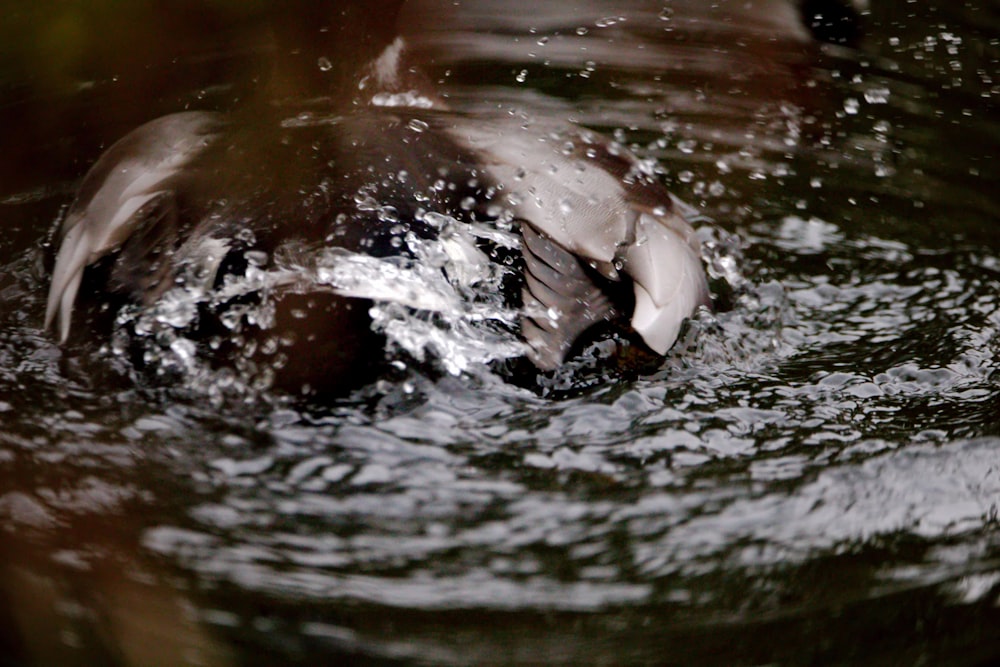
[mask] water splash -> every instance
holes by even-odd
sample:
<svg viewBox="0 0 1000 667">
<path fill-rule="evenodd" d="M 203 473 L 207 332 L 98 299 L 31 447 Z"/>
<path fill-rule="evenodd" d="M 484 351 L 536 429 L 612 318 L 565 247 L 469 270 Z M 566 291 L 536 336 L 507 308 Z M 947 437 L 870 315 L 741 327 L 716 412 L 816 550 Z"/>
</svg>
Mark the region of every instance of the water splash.
<svg viewBox="0 0 1000 667">
<path fill-rule="evenodd" d="M 422 220 L 438 231 L 435 239 L 423 239 L 412 233 L 402 235 L 401 256 L 376 257 L 335 247 L 311 249 L 290 244 L 279 249 L 272 260 L 252 250 L 244 253 L 248 266 L 243 274 L 226 276 L 221 287 L 214 287 L 215 272 L 229 245 L 217 239 L 207 239 L 182 268 L 179 283 L 151 306 L 123 306 L 117 317 L 111 350 L 123 361 L 133 356 L 137 342 L 141 346 L 143 364 L 153 369 L 154 375 L 180 381 L 188 390 L 207 391 L 211 396 L 238 395 L 253 397 L 269 387 L 274 370 L 250 359 L 252 350 L 236 357 L 231 368 L 215 369 L 197 352 L 204 343 L 193 339 L 202 309 L 219 311 L 221 321 L 229 330 L 227 337 L 238 336 L 245 325 L 267 330 L 275 326 L 274 299 L 286 292 L 327 292 L 374 302 L 370 310 L 374 330 L 387 336 L 390 354 L 401 352 L 420 362 L 439 363 L 447 373 L 458 374 L 493 361 L 522 356 L 527 349 L 517 336 L 519 311 L 505 302 L 503 282 L 512 269 L 489 259 L 477 242 L 517 250 L 519 235 L 490 223 L 466 223 L 444 215 L 426 213 Z M 222 344 L 222 339 L 211 339 L 208 347 Z"/>
<path fill-rule="evenodd" d="M 491 261 L 475 244 L 478 237 L 509 248 L 517 248 L 520 239 L 515 234 L 496 229 L 493 225 L 463 223 L 445 216 L 428 214 L 440 231 L 435 240 L 422 239 L 411 233 L 406 235 L 405 244 L 413 257 L 379 258 L 333 249 L 325 250 L 317 260 L 317 279 L 320 284 L 329 285 L 340 294 L 370 299 L 376 303 L 371 310 L 376 330 L 386 333 L 391 346 L 400 349 L 419 361 L 438 360 L 450 374 L 460 374 L 472 366 L 523 355 L 527 349 L 516 334 L 519 312 L 505 303 L 502 282 L 511 269 Z"/>
</svg>

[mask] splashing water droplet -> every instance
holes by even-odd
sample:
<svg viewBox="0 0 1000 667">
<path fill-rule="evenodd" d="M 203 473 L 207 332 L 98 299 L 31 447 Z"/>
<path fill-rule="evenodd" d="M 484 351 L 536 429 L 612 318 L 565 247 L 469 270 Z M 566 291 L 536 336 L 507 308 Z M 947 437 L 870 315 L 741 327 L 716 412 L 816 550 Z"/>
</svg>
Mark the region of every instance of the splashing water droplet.
<svg viewBox="0 0 1000 667">
<path fill-rule="evenodd" d="M 865 101 L 870 104 L 887 104 L 890 96 L 890 90 L 886 87 L 879 87 L 866 90 L 864 94 Z"/>
<path fill-rule="evenodd" d="M 626 20 L 624 16 L 610 16 L 599 19 L 595 22 L 595 26 L 599 28 L 604 28 L 613 26 Z"/>
<path fill-rule="evenodd" d="M 429 124 L 427 122 L 417 119 L 411 119 L 407 124 L 408 128 L 416 132 L 424 132 L 429 128 Z"/>
</svg>

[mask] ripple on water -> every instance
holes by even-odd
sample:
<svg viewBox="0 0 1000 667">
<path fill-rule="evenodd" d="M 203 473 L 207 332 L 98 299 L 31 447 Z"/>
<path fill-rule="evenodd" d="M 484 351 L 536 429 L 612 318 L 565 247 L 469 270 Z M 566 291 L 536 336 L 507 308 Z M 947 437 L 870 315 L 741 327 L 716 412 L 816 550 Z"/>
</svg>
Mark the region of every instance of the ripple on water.
<svg viewBox="0 0 1000 667">
<path fill-rule="evenodd" d="M 405 358 L 445 358 L 440 377 L 406 372 L 340 404 L 324 407 L 283 403 L 241 377 L 191 374 L 191 391 L 154 391 L 122 371 L 114 344 L 95 356 L 60 348 L 38 330 L 46 284 L 37 251 L 22 252 L 18 232 L 0 239 L 0 376 L 0 537 L 27 552 L 19 564 L 87 575 L 70 581 L 81 591 L 104 581 L 90 572 L 104 558 L 128 573 L 164 563 L 171 591 L 189 596 L 202 621 L 249 646 L 291 645 L 286 654 L 305 655 L 313 647 L 434 663 L 657 661 L 727 664 L 787 655 L 787 662 L 872 662 L 897 649 L 884 663 L 950 661 L 924 648 L 941 636 L 966 659 L 963 638 L 995 635 L 998 556 L 1000 269 L 996 240 L 995 101 L 996 46 L 980 7 L 930 3 L 930 23 L 890 1 L 872 4 L 870 20 L 885 31 L 862 50 L 806 48 L 794 37 L 730 39 L 746 23 L 719 21 L 720 3 L 689 3 L 712 15 L 690 25 L 679 15 L 607 24 L 542 12 L 493 18 L 507 28 L 457 36 L 439 71 L 456 109 L 560 117 L 609 132 L 716 223 L 699 222 L 717 310 L 697 313 L 658 371 L 639 377 L 574 384 L 572 375 L 554 378 L 549 393 L 512 386 L 489 370 L 487 361 L 517 355 L 510 314 L 490 301 L 455 310 L 465 289 L 491 284 L 460 237 L 450 246 L 408 241 L 425 266 L 327 254 L 304 269 L 315 283 L 379 298 L 400 287 L 406 298 L 386 298 L 376 318 Z M 179 336 L 199 295 L 173 294 L 162 312 L 144 314 L 165 366 L 190 372 L 191 351 Z M 58 184 L 3 198 L 4 212 L 46 209 L 46 225 L 69 190 Z M 208 404 L 204 381 L 224 392 L 248 391 L 260 401 Z M 279 283 L 289 274 L 261 272 L 254 279 Z M 104 611 L 84 599 L 78 615 Z M 773 636 L 789 637 L 784 655 Z"/>
</svg>

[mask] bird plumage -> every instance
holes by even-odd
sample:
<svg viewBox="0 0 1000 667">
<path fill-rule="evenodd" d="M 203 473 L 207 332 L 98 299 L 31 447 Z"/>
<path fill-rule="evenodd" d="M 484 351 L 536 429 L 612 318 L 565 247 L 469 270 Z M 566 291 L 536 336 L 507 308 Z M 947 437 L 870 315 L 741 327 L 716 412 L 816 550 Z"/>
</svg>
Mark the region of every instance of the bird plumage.
<svg viewBox="0 0 1000 667">
<path fill-rule="evenodd" d="M 521 333 L 529 348 L 528 356 L 540 369 L 551 370 L 561 364 L 577 339 L 595 323 L 623 316 L 651 349 L 662 355 L 673 344 L 684 319 L 710 300 L 696 237 L 663 185 L 629 152 L 589 131 L 548 122 L 525 126 L 508 119 L 472 118 L 438 108 L 368 108 L 311 122 L 285 122 L 275 113 L 231 115 L 194 111 L 172 114 L 141 125 L 109 148 L 88 172 L 61 226 L 44 326 L 55 326 L 61 343 L 70 335 L 73 310 L 86 268 L 109 256 L 114 257 L 105 289 L 148 306 L 181 278 L 181 268 L 212 247 L 212 257 L 197 259 L 212 272 L 231 271 L 235 251 L 260 251 L 266 258 L 285 242 L 324 243 L 378 256 L 404 252 L 392 239 L 403 230 L 426 236 L 435 233 L 420 218 L 426 208 L 469 221 L 502 219 L 521 231 Z M 400 81 L 385 69 L 399 66 L 403 43 L 396 39 L 366 72 L 379 83 Z M 361 201 L 369 196 L 399 219 L 389 225 Z M 631 285 L 630 313 L 614 292 Z M 358 297 L 357 289 L 338 294 L 348 300 Z M 351 316 L 352 327 L 366 320 Z"/>
</svg>

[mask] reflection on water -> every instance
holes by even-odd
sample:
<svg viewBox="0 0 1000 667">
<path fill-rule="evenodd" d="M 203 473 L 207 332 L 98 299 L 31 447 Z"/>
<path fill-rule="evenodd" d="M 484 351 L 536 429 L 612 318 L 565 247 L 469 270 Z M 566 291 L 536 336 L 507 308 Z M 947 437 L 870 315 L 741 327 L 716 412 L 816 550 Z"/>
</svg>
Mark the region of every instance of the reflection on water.
<svg viewBox="0 0 1000 667">
<path fill-rule="evenodd" d="M 539 3 L 531 15 L 500 3 L 468 3 L 446 12 L 429 1 L 408 9 L 416 48 L 456 110 L 569 119 L 607 133 L 656 162 L 674 191 L 715 222 L 701 230 L 720 307 L 698 315 L 657 373 L 563 392 L 516 388 L 477 363 L 430 377 L 414 367 L 336 406 L 299 406 L 263 399 L 238 407 L 209 408 L 200 394 L 149 388 L 131 381 L 107 354 L 65 354 L 39 328 L 47 285 L 40 246 L 77 178 L 104 144 L 147 117 L 120 106 L 107 124 L 87 125 L 102 101 L 122 99 L 112 69 L 73 92 L 13 95 L 2 111 L 8 127 L 44 109 L 48 135 L 36 151 L 67 159 L 5 164 L 0 245 L 0 527 L 0 639 L 11 664 L 327 664 L 338 659 L 437 664 L 640 663 L 713 664 L 990 664 L 1000 656 L 996 629 L 1000 599 L 1000 433 L 997 428 L 1000 277 L 997 243 L 999 14 L 988 2 L 914 6 L 873 0 L 858 47 L 813 44 L 783 2 L 762 3 L 748 15 L 735 3 Z M 182 62 L 155 113 L 196 101 L 225 107 L 231 75 L 210 43 L 203 60 L 218 66 L 212 89 Z M 580 367 L 550 381 L 573 384 Z"/>
</svg>

